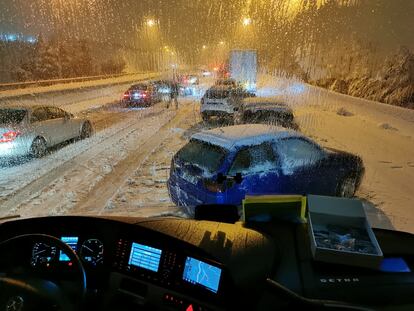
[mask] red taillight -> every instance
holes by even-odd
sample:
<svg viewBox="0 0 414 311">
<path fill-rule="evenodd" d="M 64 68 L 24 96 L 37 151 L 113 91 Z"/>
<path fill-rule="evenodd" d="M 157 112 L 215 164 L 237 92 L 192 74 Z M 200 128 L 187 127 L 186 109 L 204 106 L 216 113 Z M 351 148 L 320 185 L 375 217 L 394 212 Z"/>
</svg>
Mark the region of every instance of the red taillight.
<svg viewBox="0 0 414 311">
<path fill-rule="evenodd" d="M 125 92 L 123 96 L 124 98 L 128 98 L 130 96 L 129 92 Z"/>
<path fill-rule="evenodd" d="M 4 133 L 0 139 L 0 143 L 11 142 L 17 138 L 17 137 L 21 135 L 21 132 L 17 131 L 9 131 L 5 133 Z"/>
<path fill-rule="evenodd" d="M 203 182 L 204 186 L 208 191 L 218 193 L 218 192 L 220 193 L 225 191 L 225 184 L 223 183 L 219 183 L 215 181 L 208 180 L 204 180 Z"/>
<path fill-rule="evenodd" d="M 146 98 L 148 94 L 145 92 L 144 92 L 140 95 L 144 98 Z"/>
</svg>

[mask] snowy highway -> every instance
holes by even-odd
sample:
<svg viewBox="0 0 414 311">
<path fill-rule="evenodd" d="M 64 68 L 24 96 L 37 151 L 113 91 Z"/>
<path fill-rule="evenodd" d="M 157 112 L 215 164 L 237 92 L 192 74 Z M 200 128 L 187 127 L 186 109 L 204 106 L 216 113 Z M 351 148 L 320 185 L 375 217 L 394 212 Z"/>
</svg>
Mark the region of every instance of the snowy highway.
<svg viewBox="0 0 414 311">
<path fill-rule="evenodd" d="M 55 103 L 73 112 L 91 119 L 97 132 L 92 138 L 56 148 L 45 158 L 0 168 L 0 216 L 15 215 L 27 216 L 73 214 L 103 214 L 148 216 L 182 212 L 170 202 L 166 186 L 172 155 L 186 142 L 191 134 L 206 127 L 199 116 L 199 96 L 180 98 L 179 110 L 165 109 L 165 102 L 146 109 L 125 109 L 116 103 L 125 88 L 123 84 L 99 89 L 86 96 L 82 90 L 77 94 L 55 98 Z M 353 98 L 285 79 L 262 76 L 259 85 L 259 94 L 282 96 L 293 108 L 296 117 L 303 132 L 325 146 L 341 149 L 360 155 L 364 161 L 366 172 L 361 188 L 357 196 L 365 200 L 367 211 L 374 225 L 414 232 L 414 221 L 412 217 L 410 200 L 414 175 L 414 111 Z M 200 94 L 213 81 L 209 80 L 202 83 Z M 362 139 L 366 144 L 360 144 Z"/>
</svg>

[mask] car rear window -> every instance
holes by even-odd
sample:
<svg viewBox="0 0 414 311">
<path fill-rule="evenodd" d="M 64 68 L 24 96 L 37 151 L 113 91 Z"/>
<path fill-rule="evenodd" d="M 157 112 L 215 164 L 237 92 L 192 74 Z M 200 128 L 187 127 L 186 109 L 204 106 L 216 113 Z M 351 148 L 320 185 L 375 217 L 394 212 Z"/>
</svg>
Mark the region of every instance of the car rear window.
<svg viewBox="0 0 414 311">
<path fill-rule="evenodd" d="M 22 109 L 0 109 L 0 124 L 14 124 L 22 122 L 27 112 L 26 110 Z"/>
<path fill-rule="evenodd" d="M 131 89 L 128 90 L 147 90 L 148 86 L 146 85 L 135 85 L 129 88 Z"/>
<path fill-rule="evenodd" d="M 206 94 L 206 97 L 210 99 L 221 99 L 229 97 L 230 93 L 228 90 L 208 90 Z"/>
<path fill-rule="evenodd" d="M 186 164 L 186 163 L 194 165 L 202 169 L 205 173 L 212 174 L 216 172 L 220 167 L 226 154 L 226 150 L 218 146 L 196 140 L 192 140 L 180 150 L 177 156 L 178 160 Z"/>
</svg>

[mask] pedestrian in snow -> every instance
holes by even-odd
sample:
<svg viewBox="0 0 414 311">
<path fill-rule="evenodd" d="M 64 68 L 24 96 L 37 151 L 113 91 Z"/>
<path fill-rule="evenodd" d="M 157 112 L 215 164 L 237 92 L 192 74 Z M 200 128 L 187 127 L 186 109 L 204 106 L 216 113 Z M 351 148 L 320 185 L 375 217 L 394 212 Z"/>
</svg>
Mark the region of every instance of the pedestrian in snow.
<svg viewBox="0 0 414 311">
<path fill-rule="evenodd" d="M 178 93 L 179 95 L 178 83 L 177 83 L 174 81 L 171 85 L 170 95 L 168 105 L 167 103 L 167 107 L 168 109 L 172 102 L 174 100 L 176 109 L 178 109 Z"/>
</svg>

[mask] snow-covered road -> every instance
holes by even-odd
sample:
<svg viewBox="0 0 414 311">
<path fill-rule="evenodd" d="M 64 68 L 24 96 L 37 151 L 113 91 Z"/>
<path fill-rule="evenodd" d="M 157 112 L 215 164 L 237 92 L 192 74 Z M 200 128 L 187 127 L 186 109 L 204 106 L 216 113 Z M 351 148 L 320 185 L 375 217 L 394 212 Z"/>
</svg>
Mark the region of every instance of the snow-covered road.
<svg viewBox="0 0 414 311">
<path fill-rule="evenodd" d="M 0 168 L 0 216 L 19 214 L 25 216 L 67 214 L 106 214 L 147 216 L 181 212 L 170 202 L 166 187 L 171 157 L 187 140 L 190 134 L 204 128 L 199 116 L 199 97 L 181 99 L 179 111 L 167 110 L 162 103 L 145 110 L 122 109 L 114 105 L 109 105 L 111 96 L 119 98 L 116 87 L 100 90 L 106 99 L 95 104 L 93 98 L 75 102 L 73 110 L 92 119 L 97 130 L 96 135 L 90 139 L 65 146 L 52 152 L 48 157 L 9 168 Z M 358 99 L 302 84 L 297 81 L 262 76 L 259 86 L 259 94 L 281 96 L 294 107 L 295 113 L 302 130 L 323 145 L 349 151 L 358 154 L 363 158 L 366 168 L 366 174 L 358 195 L 367 201 L 366 207 L 373 225 L 414 232 L 414 215 L 410 198 L 414 189 L 411 182 L 414 178 L 414 111 Z M 209 80 L 204 82 L 203 89 L 213 81 Z M 100 108 L 90 109 L 95 106 Z"/>
</svg>

